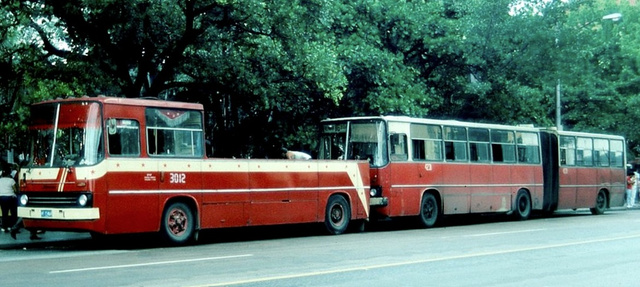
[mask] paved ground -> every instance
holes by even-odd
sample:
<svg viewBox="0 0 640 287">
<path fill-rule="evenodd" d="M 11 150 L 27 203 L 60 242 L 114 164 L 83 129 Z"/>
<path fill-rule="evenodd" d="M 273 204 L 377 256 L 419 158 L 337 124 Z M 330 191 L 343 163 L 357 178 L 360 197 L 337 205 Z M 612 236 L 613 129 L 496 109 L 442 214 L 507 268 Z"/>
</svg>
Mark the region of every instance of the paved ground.
<svg viewBox="0 0 640 287">
<path fill-rule="evenodd" d="M 0 232 L 0 249 L 6 249 L 19 248 L 31 246 L 38 244 L 48 243 L 53 242 L 68 241 L 77 240 L 85 240 L 91 238 L 90 233 L 62 232 L 52 232 L 50 231 L 38 236 L 42 239 L 36 240 L 31 240 L 29 231 L 23 229 L 20 233 L 16 234 L 16 239 L 14 240 L 10 235 L 10 233 L 4 233 Z"/>
<path fill-rule="evenodd" d="M 92 238 L 88 232 L 57 232 L 49 231 L 38 236 L 42 239 L 36 240 L 31 240 L 29 231 L 22 229 L 20 233 L 17 235 L 15 241 L 10 235 L 10 233 L 6 233 L 0 232 L 0 249 L 26 248 L 30 246 L 45 244 L 55 242 L 82 240 L 86 240 Z M 614 211 L 628 210 L 624 207 L 617 207 L 609 209 Z M 636 205 L 633 209 L 639 209 L 640 205 Z"/>
</svg>

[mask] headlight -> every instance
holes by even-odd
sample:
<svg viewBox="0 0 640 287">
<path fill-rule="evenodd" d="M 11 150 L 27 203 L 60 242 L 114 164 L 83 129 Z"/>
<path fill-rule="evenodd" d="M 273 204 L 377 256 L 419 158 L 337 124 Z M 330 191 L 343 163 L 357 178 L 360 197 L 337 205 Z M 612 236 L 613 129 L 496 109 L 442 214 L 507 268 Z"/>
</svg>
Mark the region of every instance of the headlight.
<svg viewBox="0 0 640 287">
<path fill-rule="evenodd" d="M 86 205 L 88 201 L 88 197 L 84 194 L 83 194 L 79 196 L 77 202 L 79 206 L 84 206 Z"/>
<path fill-rule="evenodd" d="M 374 196 L 378 195 L 378 192 L 376 188 L 371 188 L 370 191 L 370 196 L 372 197 L 376 197 Z"/>
<path fill-rule="evenodd" d="M 22 206 L 26 206 L 29 200 L 28 196 L 26 194 L 22 194 L 19 199 L 19 204 Z"/>
</svg>

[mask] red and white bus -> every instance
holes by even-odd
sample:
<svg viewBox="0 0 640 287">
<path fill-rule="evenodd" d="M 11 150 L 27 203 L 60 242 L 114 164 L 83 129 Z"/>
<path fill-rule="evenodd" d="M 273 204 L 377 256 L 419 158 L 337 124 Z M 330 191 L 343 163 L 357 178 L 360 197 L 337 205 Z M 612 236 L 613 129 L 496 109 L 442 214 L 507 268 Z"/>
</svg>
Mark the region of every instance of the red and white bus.
<svg viewBox="0 0 640 287">
<path fill-rule="evenodd" d="M 323 222 L 331 234 L 343 233 L 351 220 L 366 221 L 369 215 L 369 167 L 366 161 L 228 159 L 207 159 L 205 153 L 203 106 L 199 104 L 142 99 L 131 99 L 108 97 L 83 97 L 42 102 L 32 106 L 29 129 L 31 141 L 29 163 L 19 171 L 19 201 L 18 216 L 23 217 L 26 228 L 48 230 L 91 231 L 95 235 L 151 232 L 159 231 L 171 242 L 181 244 L 197 238 L 197 232 L 202 229 L 314 222 Z"/>
<path fill-rule="evenodd" d="M 371 167 L 370 199 L 372 216 L 379 217 L 418 216 L 424 226 L 431 227 L 444 215 L 478 213 L 508 213 L 525 220 L 533 210 L 550 213 L 559 209 L 590 208 L 593 214 L 602 214 L 607 207 L 623 205 L 625 188 L 625 139 L 618 136 L 557 131 L 553 129 L 541 129 L 532 127 L 497 125 L 391 116 L 328 119 L 322 122 L 320 159 L 367 159 Z"/>
</svg>

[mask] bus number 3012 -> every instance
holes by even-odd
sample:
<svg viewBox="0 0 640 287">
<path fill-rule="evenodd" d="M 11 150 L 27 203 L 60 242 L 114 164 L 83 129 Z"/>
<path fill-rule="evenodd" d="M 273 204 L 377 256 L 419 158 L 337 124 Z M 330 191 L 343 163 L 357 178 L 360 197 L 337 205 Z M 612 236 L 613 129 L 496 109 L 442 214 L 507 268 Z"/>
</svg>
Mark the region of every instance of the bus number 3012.
<svg viewBox="0 0 640 287">
<path fill-rule="evenodd" d="M 186 183 L 186 174 L 182 173 L 170 173 L 170 183 Z"/>
</svg>

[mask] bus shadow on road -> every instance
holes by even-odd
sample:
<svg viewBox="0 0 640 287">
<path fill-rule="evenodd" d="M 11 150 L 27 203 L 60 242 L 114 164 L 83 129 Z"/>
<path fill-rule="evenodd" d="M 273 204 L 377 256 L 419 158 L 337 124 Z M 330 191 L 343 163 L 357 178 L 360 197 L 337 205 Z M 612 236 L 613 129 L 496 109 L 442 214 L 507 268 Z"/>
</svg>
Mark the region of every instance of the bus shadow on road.
<svg viewBox="0 0 640 287">
<path fill-rule="evenodd" d="M 314 223 L 310 224 L 299 224 L 213 229 L 200 231 L 196 242 L 190 245 L 201 245 L 240 242 L 246 242 L 323 236 L 330 236 L 321 224 Z M 173 247 L 155 233 L 140 234 L 113 235 L 90 239 L 51 243 L 41 248 L 75 250 L 131 250 Z M 444 217 L 434 229 L 505 222 L 518 222 L 514 218 L 505 214 L 466 214 L 462 215 L 453 215 Z M 366 224 L 364 232 L 370 233 L 381 232 L 388 232 L 417 229 L 423 229 L 416 217 L 401 217 L 388 220 L 373 220 Z M 588 209 L 580 209 L 576 210 L 563 210 L 548 214 L 535 213 L 527 221 L 546 219 L 593 216 Z M 351 229 L 346 233 L 358 233 L 358 231 Z"/>
<path fill-rule="evenodd" d="M 524 222 L 506 214 L 470 214 L 450 215 L 443 217 L 433 229 L 448 227 L 452 227 L 487 224 L 506 222 Z M 415 229 L 424 229 L 416 217 L 399 217 L 393 219 L 373 221 L 367 224 L 366 232 L 376 232 L 395 231 Z M 580 209 L 576 210 L 563 210 L 557 211 L 551 214 L 539 213 L 534 213 L 525 221 L 531 221 L 545 219 L 572 217 L 593 216 L 588 209 Z"/>
<path fill-rule="evenodd" d="M 198 240 L 187 245 L 197 245 L 214 244 L 234 242 L 244 242 L 281 239 L 286 238 L 298 238 L 328 235 L 321 224 L 294 224 L 288 225 L 212 229 L 208 230 L 201 230 L 198 236 Z M 44 242 L 41 244 L 32 244 L 30 249 L 85 250 L 83 251 L 110 250 L 134 250 L 160 248 L 180 247 L 167 242 L 157 233 L 143 233 L 139 234 L 109 235 L 80 240 L 52 242 Z"/>
</svg>

